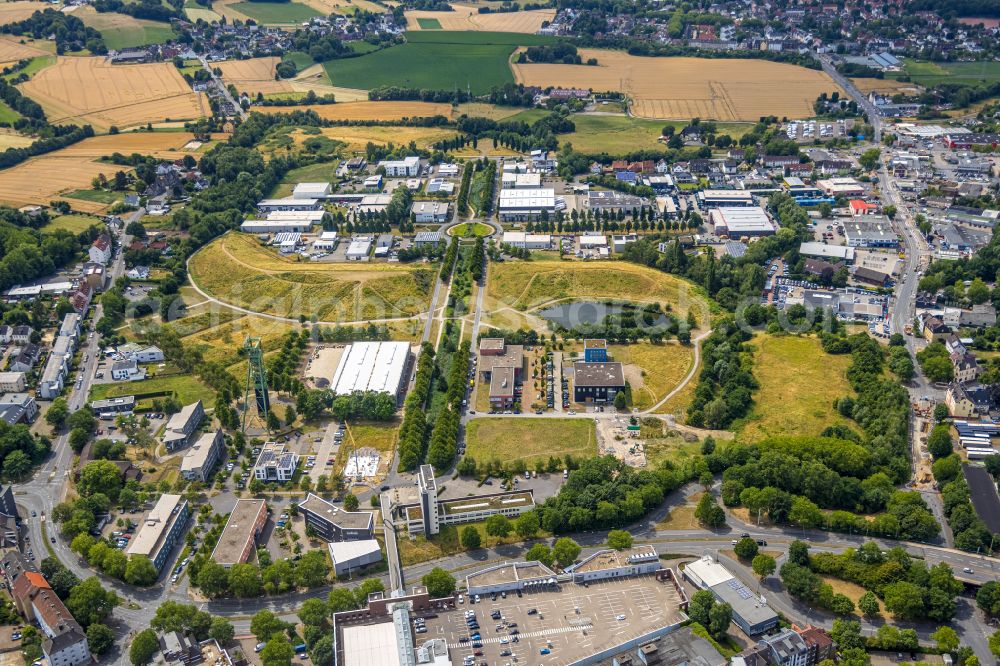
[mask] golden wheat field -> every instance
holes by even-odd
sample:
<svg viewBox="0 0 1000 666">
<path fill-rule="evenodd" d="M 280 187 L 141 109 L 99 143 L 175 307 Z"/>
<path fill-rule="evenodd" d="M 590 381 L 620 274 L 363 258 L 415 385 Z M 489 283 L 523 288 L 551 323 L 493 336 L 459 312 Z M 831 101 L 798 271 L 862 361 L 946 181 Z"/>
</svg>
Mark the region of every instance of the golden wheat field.
<svg viewBox="0 0 1000 666">
<path fill-rule="evenodd" d="M 15 1 L 13 2 L 0 2 L 0 25 L 5 25 L 23 20 L 27 18 L 36 11 L 41 11 L 50 6 L 48 3 L 32 1 Z"/>
<path fill-rule="evenodd" d="M 418 19 L 436 19 L 442 31 L 480 31 L 526 33 L 532 34 L 537 32 L 545 21 L 551 21 L 556 13 L 556 9 L 549 9 L 513 12 L 503 12 L 482 14 L 478 13 L 478 8 L 466 5 L 452 4 L 452 12 L 414 10 L 406 12 L 408 30 L 423 30 Z"/>
<path fill-rule="evenodd" d="M 18 148 L 25 147 L 31 144 L 36 139 L 29 136 L 22 135 L 12 129 L 0 128 L 0 152 L 9 148 Z"/>
<path fill-rule="evenodd" d="M 60 194 L 72 190 L 89 188 L 93 178 L 103 172 L 107 177 L 120 170 L 130 171 L 130 168 L 104 163 L 99 163 L 86 156 L 72 156 L 64 157 L 51 154 L 32 159 L 0 172 L 0 201 L 17 207 L 29 204 L 47 205 L 51 200 L 59 198 Z M 105 208 L 106 204 L 99 202 L 92 202 L 73 199 L 72 204 L 74 209 L 84 212 L 98 212 Z"/>
<path fill-rule="evenodd" d="M 39 56 L 49 55 L 49 52 L 44 50 L 38 46 L 29 43 L 21 44 L 17 38 L 9 37 L 4 37 L 0 39 L 0 62 L 13 62 L 21 59 Z M 4 16 L 0 11 L 0 17 Z M 0 7 L 4 6 L 0 3 Z"/>
<path fill-rule="evenodd" d="M 851 81 L 859 91 L 866 95 L 874 91 L 883 94 L 891 95 L 898 92 L 913 93 L 919 88 L 911 82 L 901 82 L 894 79 L 858 78 L 852 78 Z"/>
<path fill-rule="evenodd" d="M 280 57 L 272 56 L 240 60 L 225 61 L 212 64 L 221 70 L 224 81 L 235 86 L 239 92 L 254 96 L 258 93 L 266 94 L 292 92 L 293 88 L 290 82 L 285 80 L 275 80 L 275 68 L 281 61 Z"/>
<path fill-rule="evenodd" d="M 303 3 L 324 14 L 329 14 L 333 13 L 349 15 L 358 10 L 374 13 L 382 13 L 388 11 L 387 7 L 365 0 L 303 0 Z"/>
<path fill-rule="evenodd" d="M 190 132 L 124 132 L 113 135 L 104 135 L 88 138 L 51 154 L 57 157 L 84 157 L 95 159 L 117 152 L 128 155 L 134 153 L 153 156 L 159 159 L 178 159 L 186 155 L 196 155 L 195 151 L 184 150 L 184 146 L 196 137 Z"/>
<path fill-rule="evenodd" d="M 359 101 L 333 104 L 329 105 L 312 105 L 288 107 L 295 110 L 313 110 L 322 118 L 333 120 L 371 120 L 396 121 L 410 117 L 427 117 L 436 115 L 451 116 L 452 110 L 450 104 L 413 101 Z M 272 111 L 277 112 L 281 108 L 276 108 Z"/>
<path fill-rule="evenodd" d="M 394 126 L 387 127 L 379 126 L 364 126 L 352 127 L 342 127 L 322 128 L 322 134 L 328 137 L 346 143 L 346 150 L 352 152 L 363 152 L 369 142 L 384 145 L 391 143 L 398 145 L 406 145 L 413 142 L 419 150 L 428 148 L 433 144 L 444 139 L 454 137 L 456 131 L 439 128 L 410 127 Z M 303 134 L 302 139 L 309 138 Z"/>
<path fill-rule="evenodd" d="M 631 100 L 631 110 L 638 117 L 667 119 L 708 118 L 723 121 L 752 121 L 766 115 L 797 117 L 813 115 L 813 101 L 823 92 L 832 92 L 840 89 L 825 73 L 796 66 L 762 60 L 740 59 L 661 58 L 634 56 L 622 52 L 591 49 L 580 49 L 582 59 L 597 58 L 599 66 L 552 64 L 511 64 L 516 80 L 526 85 L 571 87 L 626 93 Z"/>
<path fill-rule="evenodd" d="M 102 57 L 59 57 L 54 65 L 41 71 L 21 86 L 22 91 L 43 106 L 50 120 L 55 123 L 88 123 L 101 131 L 115 125 L 123 129 L 151 122 L 194 119 L 207 115 L 207 101 L 201 93 L 194 93 L 174 66 L 169 63 L 126 65 L 111 65 Z"/>
</svg>

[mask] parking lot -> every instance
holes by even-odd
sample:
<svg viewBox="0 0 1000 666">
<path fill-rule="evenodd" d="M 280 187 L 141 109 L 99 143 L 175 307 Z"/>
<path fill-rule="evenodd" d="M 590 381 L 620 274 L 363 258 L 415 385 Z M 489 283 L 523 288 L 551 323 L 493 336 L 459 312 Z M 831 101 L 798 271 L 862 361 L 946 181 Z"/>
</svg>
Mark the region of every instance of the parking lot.
<svg viewBox="0 0 1000 666">
<path fill-rule="evenodd" d="M 426 632 L 416 634 L 418 643 L 431 638 L 446 639 L 453 663 L 498 664 L 566 664 L 663 627 L 678 623 L 684 618 L 679 610 L 680 598 L 671 581 L 660 582 L 653 575 L 595 582 L 586 586 L 570 583 L 521 594 L 510 592 L 504 596 L 482 596 L 479 603 L 466 602 L 453 611 L 445 612 L 425 619 Z M 478 623 L 480 640 L 472 639 L 476 631 L 468 629 L 466 611 L 472 611 Z M 499 620 L 492 617 L 495 611 L 500 613 Z"/>
</svg>

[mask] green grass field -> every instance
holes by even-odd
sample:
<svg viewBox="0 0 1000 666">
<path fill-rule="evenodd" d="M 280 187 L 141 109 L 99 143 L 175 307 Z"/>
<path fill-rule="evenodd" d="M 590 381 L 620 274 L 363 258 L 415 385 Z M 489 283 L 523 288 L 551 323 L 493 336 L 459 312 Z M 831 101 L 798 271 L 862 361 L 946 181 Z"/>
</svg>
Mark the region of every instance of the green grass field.
<svg viewBox="0 0 1000 666">
<path fill-rule="evenodd" d="M 551 456 L 561 457 L 569 454 L 575 457 L 589 457 L 598 454 L 595 423 L 589 419 L 520 418 L 516 419 L 494 418 L 477 418 L 470 421 L 467 428 L 467 455 L 482 463 L 495 459 L 507 464 L 516 460 L 524 460 L 530 468 L 537 459 L 547 460 Z"/>
<path fill-rule="evenodd" d="M 300 51 L 287 52 L 283 57 L 283 61 L 288 62 L 292 62 L 296 67 L 300 71 L 314 64 L 314 60 L 308 55 L 310 54 Z"/>
<path fill-rule="evenodd" d="M 329 182 L 335 180 L 335 173 L 338 162 L 332 162 L 320 163 L 293 169 L 288 171 L 283 179 L 268 196 L 274 197 L 290 196 L 295 185 L 301 182 Z"/>
<path fill-rule="evenodd" d="M 299 23 L 315 17 L 321 16 L 321 13 L 306 5 L 294 2 L 252 2 L 241 2 L 231 5 L 233 9 L 252 18 L 265 25 L 274 24 L 280 24 Z"/>
<path fill-rule="evenodd" d="M 933 86 L 940 83 L 950 83 L 973 84 L 981 82 L 991 83 L 1000 80 L 1000 62 L 987 61 L 979 62 L 934 62 L 904 59 L 904 72 L 911 77 L 912 81 L 923 86 Z"/>
<path fill-rule="evenodd" d="M 418 18 L 417 22 L 422 30 L 441 30 L 442 28 L 439 20 L 434 18 Z"/>
<path fill-rule="evenodd" d="M 753 372 L 761 387 L 754 395 L 755 405 L 743 428 L 743 440 L 749 442 L 777 435 L 817 435 L 827 426 L 839 423 L 850 423 L 834 410 L 832 403 L 837 398 L 854 394 L 844 374 L 851 360 L 849 355 L 829 355 L 824 352 L 818 339 L 814 337 L 776 336 L 760 334 L 752 342 L 755 347 Z"/>
<path fill-rule="evenodd" d="M 50 65 L 55 63 L 55 56 L 38 56 L 31 59 L 25 68 L 4 77 L 6 81 L 24 74 L 29 78 L 42 69 Z"/>
<path fill-rule="evenodd" d="M 152 378 L 146 380 L 131 382 L 124 382 L 94 385 L 90 390 L 90 401 L 109 398 L 163 391 L 174 393 L 179 401 L 183 404 L 189 404 L 201 399 L 208 406 L 214 405 L 215 393 L 198 379 L 190 375 L 179 374 Z"/>
<path fill-rule="evenodd" d="M 385 86 L 397 86 L 432 89 L 470 88 L 474 94 L 487 93 L 491 88 L 514 82 L 508 61 L 516 47 L 550 42 L 551 38 L 535 35 L 483 32 L 432 32 L 408 32 L 407 43 L 373 52 L 360 57 L 330 61 L 323 65 L 334 85 L 352 88 L 369 89 Z"/>
<path fill-rule="evenodd" d="M 524 122 L 530 125 L 545 117 L 551 113 L 548 109 L 533 108 L 524 110 L 504 119 L 505 121 L 514 122 Z"/>
<path fill-rule="evenodd" d="M 99 218 L 89 215 L 62 215 L 51 219 L 49 223 L 42 228 L 43 232 L 49 232 L 63 229 L 75 234 L 79 234 L 87 229 L 93 224 L 103 228 L 103 223 Z"/>
<path fill-rule="evenodd" d="M 684 122 L 643 119 L 621 115 L 599 115 L 577 114 L 571 118 L 577 129 L 572 133 L 562 136 L 561 140 L 572 144 L 575 150 L 591 154 L 603 153 L 614 154 L 624 154 L 629 152 L 649 149 L 658 147 L 657 139 L 661 136 L 663 127 L 671 125 L 678 129 L 684 126 Z M 717 123 L 719 134 L 728 134 L 735 139 L 741 137 L 753 125 L 737 123 Z M 521 113 L 510 120 L 522 120 Z"/>
<path fill-rule="evenodd" d="M 65 196 L 69 198 L 77 199 L 94 202 L 110 204 L 122 199 L 125 195 L 120 192 L 115 192 L 104 190 L 90 190 L 80 189 L 69 192 Z"/>
<path fill-rule="evenodd" d="M 0 100 L 0 123 L 14 123 L 20 116 L 20 114 L 5 103 Z"/>
<path fill-rule="evenodd" d="M 168 23 L 134 18 L 111 12 L 105 13 L 87 11 L 81 14 L 84 23 L 100 32 L 109 49 L 117 50 L 134 47 L 167 42 L 176 35 Z"/>
<path fill-rule="evenodd" d="M 478 222 L 472 223 L 462 223 L 450 228 L 448 231 L 452 236 L 463 237 L 469 236 L 476 237 L 484 237 L 490 234 L 493 230 L 491 226 Z"/>
</svg>

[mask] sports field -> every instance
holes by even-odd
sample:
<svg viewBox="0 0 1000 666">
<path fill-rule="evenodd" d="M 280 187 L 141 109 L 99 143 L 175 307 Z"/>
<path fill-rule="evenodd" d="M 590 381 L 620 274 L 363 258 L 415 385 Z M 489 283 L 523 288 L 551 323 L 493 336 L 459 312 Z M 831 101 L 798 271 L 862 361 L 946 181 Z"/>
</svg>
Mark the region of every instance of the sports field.
<svg viewBox="0 0 1000 666">
<path fill-rule="evenodd" d="M 89 188 L 93 178 L 102 173 L 109 177 L 119 170 L 130 171 L 132 168 L 94 162 L 90 157 L 58 157 L 53 153 L 30 159 L 13 167 L 3 170 L 0 179 L 0 202 L 18 207 L 30 204 L 45 205 L 67 191 Z M 106 203 L 72 200 L 74 210 L 93 213 L 104 210 Z"/>
<path fill-rule="evenodd" d="M 551 260 L 533 260 L 528 262 L 490 263 L 485 309 L 491 316 L 503 310 L 526 312 L 563 300 L 576 298 L 628 300 L 639 303 L 656 302 L 671 305 L 673 313 L 683 318 L 691 308 L 703 326 L 707 324 L 708 310 L 707 304 L 699 289 L 686 281 L 641 265 L 622 262 L 578 262 Z"/>
<path fill-rule="evenodd" d="M 470 419 L 467 428 L 467 445 L 466 454 L 481 464 L 496 459 L 508 465 L 516 460 L 524 460 L 530 469 L 537 459 L 547 460 L 551 456 L 561 457 L 569 454 L 576 458 L 592 457 L 597 455 L 597 443 L 595 423 L 592 419 L 520 418 L 514 419 L 485 417 Z"/>
<path fill-rule="evenodd" d="M 73 11 L 73 15 L 81 20 L 88 26 L 100 31 L 108 48 L 114 50 L 167 42 L 175 36 L 169 24 L 157 21 L 145 20 L 114 12 L 98 12 L 91 7 L 85 6 Z"/>
<path fill-rule="evenodd" d="M 742 431 L 743 441 L 750 442 L 777 435 L 817 435 L 828 425 L 850 422 L 837 413 L 832 404 L 835 399 L 854 394 L 844 374 L 851 360 L 849 355 L 829 355 L 824 352 L 818 339 L 814 337 L 780 336 L 760 334 L 751 341 L 755 347 L 753 372 L 761 387 L 754 395 L 755 404 Z"/>
<path fill-rule="evenodd" d="M 490 32 L 415 31 L 408 34 L 406 43 L 354 58 L 337 60 L 323 63 L 333 85 L 359 89 L 370 89 L 385 86 L 396 86 L 433 89 L 470 89 L 475 94 L 487 93 L 491 88 L 514 82 L 508 60 L 516 47 L 551 42 L 552 38 L 537 35 Z"/>
<path fill-rule="evenodd" d="M 141 124 L 170 120 L 186 120 L 204 117 L 208 112 L 208 103 L 203 94 L 193 92 L 175 67 L 169 62 L 131 65 L 111 65 L 102 57 L 58 57 L 55 65 L 48 67 L 20 86 L 22 91 L 43 106 L 52 123 L 88 123 L 101 131 L 115 125 L 123 129 Z"/>
<path fill-rule="evenodd" d="M 366 120 L 397 121 L 405 118 L 428 117 L 438 115 L 451 117 L 451 108 L 450 104 L 413 101 L 391 101 L 381 102 L 360 101 L 323 105 L 289 107 L 289 110 L 313 110 L 322 118 L 332 120 Z M 272 112 L 281 112 L 281 107 L 274 107 Z"/>
<path fill-rule="evenodd" d="M 0 2 L 0 26 L 5 25 L 23 20 L 29 17 L 36 11 L 41 11 L 50 6 L 49 3 L 24 0 L 25 1 L 4 2 Z"/>
<path fill-rule="evenodd" d="M 633 56 L 623 52 L 592 49 L 580 49 L 582 59 L 597 58 L 598 66 L 554 64 L 512 64 L 516 80 L 527 85 L 550 86 L 624 92 L 630 97 L 632 113 L 645 118 L 684 119 L 695 117 L 725 121 L 754 121 L 765 115 L 807 117 L 813 114 L 812 104 L 820 93 L 838 90 L 836 85 L 825 73 L 792 65 L 761 60 L 739 59 L 662 58 Z"/>
<path fill-rule="evenodd" d="M 513 12 L 503 12 L 480 14 L 477 7 L 457 4 L 451 4 L 453 11 L 430 11 L 414 10 L 406 12 L 407 30 L 412 31 L 429 30 L 502 32 L 536 34 L 546 20 L 551 22 L 557 12 L 553 9 L 549 9 Z"/>
<path fill-rule="evenodd" d="M 191 278 L 202 290 L 224 302 L 257 312 L 293 318 L 317 316 L 320 321 L 360 321 L 415 316 L 427 309 L 435 275 L 434 268 L 387 263 L 315 263 L 279 256 L 273 249 L 262 247 L 255 237 L 232 232 L 212 242 L 190 259 Z"/>
</svg>

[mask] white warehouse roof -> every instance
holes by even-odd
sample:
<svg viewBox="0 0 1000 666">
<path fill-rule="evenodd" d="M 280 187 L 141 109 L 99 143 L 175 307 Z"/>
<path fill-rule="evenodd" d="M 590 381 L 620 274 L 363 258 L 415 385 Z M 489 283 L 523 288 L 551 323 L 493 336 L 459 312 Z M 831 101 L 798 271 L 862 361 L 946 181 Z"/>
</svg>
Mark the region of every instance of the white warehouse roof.
<svg viewBox="0 0 1000 666">
<path fill-rule="evenodd" d="M 293 198 L 319 198 L 324 197 L 330 193 L 331 185 L 327 182 L 303 182 L 296 185 L 293 190 Z"/>
<path fill-rule="evenodd" d="M 706 589 L 735 578 L 724 566 L 713 560 L 710 556 L 704 556 L 693 562 L 688 563 L 685 567 L 685 571 L 689 574 L 694 574 L 703 584 Z"/>
<path fill-rule="evenodd" d="M 301 211 L 276 211 L 268 213 L 266 219 L 270 222 L 311 222 L 315 224 L 321 222 L 325 214 L 324 210 L 305 210 Z"/>
<path fill-rule="evenodd" d="M 354 342 L 343 354 L 331 383 L 334 393 L 338 395 L 348 395 L 355 391 L 365 391 L 386 392 L 395 395 L 399 389 L 409 356 L 410 346 L 408 342 Z"/>
<path fill-rule="evenodd" d="M 803 242 L 800 246 L 799 253 L 808 256 L 813 256 L 827 258 L 835 258 L 853 261 L 855 254 L 855 248 L 846 246 L 832 245 L 816 242 Z"/>
<path fill-rule="evenodd" d="M 555 197 L 554 190 L 550 188 L 541 188 L 539 189 L 502 189 L 499 196 L 499 210 L 530 208 L 555 208 Z"/>
</svg>

